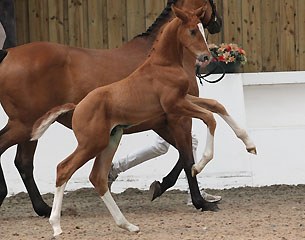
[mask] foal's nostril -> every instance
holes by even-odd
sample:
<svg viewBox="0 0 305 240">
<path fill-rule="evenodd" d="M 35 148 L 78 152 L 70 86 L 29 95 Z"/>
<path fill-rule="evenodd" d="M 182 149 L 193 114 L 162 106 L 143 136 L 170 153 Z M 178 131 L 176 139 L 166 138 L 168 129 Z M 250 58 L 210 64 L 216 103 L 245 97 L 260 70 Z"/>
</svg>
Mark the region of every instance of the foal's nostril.
<svg viewBox="0 0 305 240">
<path fill-rule="evenodd" d="M 202 62 L 206 62 L 209 61 L 210 57 L 209 59 L 209 56 L 205 55 L 200 55 L 198 58 L 198 60 Z"/>
</svg>

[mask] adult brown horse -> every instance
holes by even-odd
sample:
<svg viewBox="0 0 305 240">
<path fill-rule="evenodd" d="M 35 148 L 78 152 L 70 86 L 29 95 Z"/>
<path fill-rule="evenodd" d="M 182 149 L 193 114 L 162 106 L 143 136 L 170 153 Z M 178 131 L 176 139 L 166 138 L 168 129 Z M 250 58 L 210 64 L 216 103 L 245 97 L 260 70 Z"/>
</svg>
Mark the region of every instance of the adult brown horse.
<svg viewBox="0 0 305 240">
<path fill-rule="evenodd" d="M 95 157 L 94 164 L 90 176 L 91 182 L 109 210 L 118 226 L 132 232 L 138 232 L 139 228 L 126 220 L 112 197 L 108 188 L 108 175 L 112 160 L 122 137 L 124 129 L 137 125 L 160 116 L 165 117 L 169 120 L 182 116 L 195 117 L 207 124 L 210 135 L 214 135 L 216 124 L 213 113 L 192 103 L 199 98 L 188 94 L 189 84 L 189 77 L 183 66 L 183 46 L 196 60 L 196 66 L 205 67 L 210 61 L 210 53 L 203 32 L 199 18 L 205 14 L 206 6 L 193 11 L 184 11 L 172 5 L 173 10 L 177 17 L 167 24 L 158 36 L 147 60 L 131 74 L 122 80 L 109 85 L 100 87 L 92 91 L 76 105 L 71 102 L 52 109 L 39 119 L 33 128 L 33 138 L 37 139 L 52 122 L 60 115 L 73 110 L 72 128 L 77 140 L 77 147 L 70 155 L 57 165 L 56 188 L 50 220 L 55 236 L 61 234 L 60 218 L 62 202 L 65 188 L 68 181 L 75 172 L 91 159 Z M 209 146 L 209 138 L 208 143 L 209 152 L 212 152 L 212 146 Z"/>
<path fill-rule="evenodd" d="M 15 159 L 15 163 L 28 192 L 36 214 L 43 216 L 49 216 L 51 209 L 42 199 L 33 177 L 33 157 L 38 143 L 29 141 L 33 124 L 43 114 L 53 107 L 70 102 L 77 103 L 87 95 L 87 93 L 100 86 L 115 82 L 127 76 L 145 61 L 160 28 L 173 17 L 170 7 L 174 2 L 178 8 L 194 9 L 207 4 L 207 10 L 202 22 L 212 32 L 218 32 L 222 23 L 218 15 L 217 19 L 213 1 L 201 0 L 168 0 L 167 6 L 151 27 L 145 33 L 140 35 L 119 48 L 111 50 L 97 50 L 74 48 L 57 44 L 40 42 L 23 45 L 0 52 L 0 59 L 4 59 L 0 65 L 0 101 L 9 119 L 7 124 L 0 132 L 0 155 L 10 147 L 17 144 L 17 151 Z M 196 208 L 209 209 L 215 206 L 208 203 L 201 197 L 196 178 L 191 176 L 191 168 L 194 163 L 191 144 L 191 118 L 181 119 L 175 123 L 168 122 L 163 116 L 128 130 L 128 133 L 152 129 L 170 143 L 178 149 L 180 157 L 172 172 L 164 180 L 164 185 L 161 184 L 157 195 L 159 195 L 174 184 L 182 169 L 186 171 L 193 202 Z M 190 84 L 189 93 L 198 96 L 198 89 L 194 73 L 194 65 L 195 59 L 186 51 L 184 61 L 184 67 L 189 76 Z M 0 203 L 2 203 L 7 194 L 7 189 L 2 169 L 0 166 Z M 64 125 L 71 128 L 71 113 L 61 117 L 58 121 Z"/>
</svg>

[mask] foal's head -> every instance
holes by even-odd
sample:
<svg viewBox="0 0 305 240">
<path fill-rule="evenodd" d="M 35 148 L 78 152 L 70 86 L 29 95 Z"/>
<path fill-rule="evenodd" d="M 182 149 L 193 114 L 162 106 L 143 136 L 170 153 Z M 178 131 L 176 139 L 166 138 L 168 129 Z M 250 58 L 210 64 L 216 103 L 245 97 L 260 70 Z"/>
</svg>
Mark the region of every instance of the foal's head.
<svg viewBox="0 0 305 240">
<path fill-rule="evenodd" d="M 206 7 L 200 7 L 199 9 L 192 11 L 185 11 L 178 8 L 173 5 L 172 8 L 175 14 L 182 22 L 181 26 L 179 28 L 178 32 L 178 36 L 179 40 L 185 48 L 186 48 L 195 56 L 196 60 L 196 66 L 205 67 L 209 63 L 211 58 L 211 54 L 208 47 L 203 28 L 202 24 L 199 19 L 205 14 Z"/>
</svg>

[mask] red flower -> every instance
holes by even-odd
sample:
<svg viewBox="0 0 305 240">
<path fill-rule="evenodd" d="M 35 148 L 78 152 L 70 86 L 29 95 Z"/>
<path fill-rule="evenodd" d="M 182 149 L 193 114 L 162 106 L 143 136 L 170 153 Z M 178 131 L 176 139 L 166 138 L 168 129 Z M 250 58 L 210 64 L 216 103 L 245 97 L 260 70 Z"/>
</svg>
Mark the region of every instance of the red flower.
<svg viewBox="0 0 305 240">
<path fill-rule="evenodd" d="M 229 44 L 226 48 L 226 49 L 229 53 L 232 49 L 230 45 Z"/>
<path fill-rule="evenodd" d="M 225 57 L 223 56 L 219 56 L 218 59 L 219 61 L 223 61 L 224 62 L 225 61 Z"/>
<path fill-rule="evenodd" d="M 241 64 L 245 64 L 247 61 L 246 52 L 240 47 L 237 44 L 233 43 L 228 43 L 230 44 L 225 43 L 221 43 L 220 45 L 211 44 L 209 45 L 209 49 L 211 53 L 214 58 L 212 61 L 216 61 L 228 63 L 231 62 L 237 62 Z"/>
</svg>

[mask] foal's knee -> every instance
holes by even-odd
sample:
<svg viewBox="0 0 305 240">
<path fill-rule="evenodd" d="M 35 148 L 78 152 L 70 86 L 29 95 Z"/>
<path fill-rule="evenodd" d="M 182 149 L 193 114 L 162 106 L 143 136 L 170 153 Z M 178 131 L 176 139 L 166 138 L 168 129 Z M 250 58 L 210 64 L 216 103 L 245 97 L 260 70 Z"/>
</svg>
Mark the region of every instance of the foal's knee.
<svg viewBox="0 0 305 240">
<path fill-rule="evenodd" d="M 216 100 L 212 99 L 211 102 L 211 110 L 216 113 L 224 115 L 228 115 L 228 114 L 225 107 L 219 102 Z"/>
<path fill-rule="evenodd" d="M 215 132 L 216 126 L 217 124 L 213 114 L 212 112 L 209 112 L 206 117 L 205 122 L 208 127 L 209 128 L 212 135 L 214 135 L 214 130 Z"/>
</svg>

